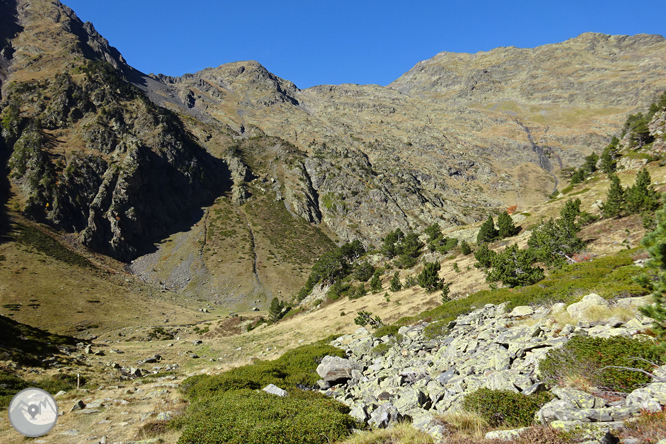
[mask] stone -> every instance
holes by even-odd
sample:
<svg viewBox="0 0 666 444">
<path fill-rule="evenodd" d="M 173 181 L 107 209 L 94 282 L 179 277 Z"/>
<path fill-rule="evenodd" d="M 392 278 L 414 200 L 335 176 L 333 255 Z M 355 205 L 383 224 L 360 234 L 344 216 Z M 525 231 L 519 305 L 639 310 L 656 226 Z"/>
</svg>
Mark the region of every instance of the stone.
<svg viewBox="0 0 666 444">
<path fill-rule="evenodd" d="M 264 388 L 263 389 L 264 392 L 275 395 L 280 397 L 284 397 L 288 396 L 288 392 L 280 388 L 273 384 L 270 384 Z"/>
<path fill-rule="evenodd" d="M 446 385 L 453 377 L 457 375 L 457 370 L 454 368 L 450 368 L 445 372 L 440 374 L 436 379 L 441 385 Z"/>
<path fill-rule="evenodd" d="M 76 400 L 74 404 L 70 410 L 70 412 L 72 412 L 83 409 L 87 406 L 86 405 L 82 400 Z"/>
<path fill-rule="evenodd" d="M 71 429 L 60 433 L 59 435 L 64 436 L 76 436 L 79 434 L 79 430 L 75 429 Z"/>
<path fill-rule="evenodd" d="M 349 415 L 359 421 L 365 422 L 369 417 L 366 410 L 365 406 L 361 404 L 359 404 L 354 407 L 349 413 Z"/>
<path fill-rule="evenodd" d="M 372 426 L 378 428 L 386 428 L 390 425 L 395 423 L 401 420 L 402 416 L 396 408 L 389 402 L 385 402 L 378 407 L 371 415 L 371 419 L 367 422 Z"/>
<path fill-rule="evenodd" d="M 649 384 L 645 387 L 637 389 L 628 395 L 625 400 L 627 406 L 635 406 L 639 408 L 652 409 L 661 408 L 658 406 L 662 405 L 666 406 L 666 383 L 658 382 Z"/>
<path fill-rule="evenodd" d="M 104 400 L 96 400 L 89 403 L 84 407 L 87 409 L 93 409 L 102 407 L 104 404 Z"/>
<path fill-rule="evenodd" d="M 172 419 L 173 418 L 171 414 L 171 412 L 161 412 L 157 414 L 156 419 L 156 420 L 161 421 L 168 421 Z"/>
<path fill-rule="evenodd" d="M 393 402 L 394 407 L 402 414 L 404 415 L 408 412 L 416 408 L 422 407 L 425 403 L 429 401 L 428 396 L 418 389 L 410 388 L 403 391 L 399 398 Z"/>
<path fill-rule="evenodd" d="M 583 297 L 581 301 L 570 305 L 567 307 L 567 311 L 573 318 L 584 321 L 588 321 L 590 320 L 586 314 L 590 309 L 597 308 L 608 308 L 609 304 L 607 300 L 596 294 L 592 293 Z"/>
<path fill-rule="evenodd" d="M 541 392 L 546 390 L 546 384 L 542 382 L 538 382 L 526 388 L 522 391 L 523 394 L 529 396 L 533 394 Z"/>
<path fill-rule="evenodd" d="M 530 316 L 534 313 L 534 309 L 532 307 L 528 306 L 518 306 L 513 309 L 509 315 L 511 317 L 523 317 Z"/>
<path fill-rule="evenodd" d="M 497 430 L 486 433 L 485 439 L 489 440 L 496 439 L 506 441 L 510 441 L 519 438 L 520 434 L 524 431 L 530 429 L 527 427 L 511 430 Z"/>
<path fill-rule="evenodd" d="M 319 365 L 316 370 L 320 377 L 325 381 L 331 383 L 338 383 L 350 379 L 352 376 L 352 370 L 362 370 L 362 367 L 358 363 L 342 358 L 334 356 L 325 356 Z"/>
</svg>

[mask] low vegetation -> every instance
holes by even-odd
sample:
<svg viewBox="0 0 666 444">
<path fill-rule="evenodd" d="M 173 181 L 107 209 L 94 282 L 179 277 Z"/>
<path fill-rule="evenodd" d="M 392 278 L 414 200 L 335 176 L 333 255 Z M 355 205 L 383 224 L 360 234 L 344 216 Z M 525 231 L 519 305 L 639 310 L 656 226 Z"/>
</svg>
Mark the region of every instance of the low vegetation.
<svg viewBox="0 0 666 444">
<path fill-rule="evenodd" d="M 546 305 L 558 302 L 573 303 L 582 296 L 593 292 L 607 298 L 638 296 L 649 294 L 651 292 L 634 281 L 634 277 L 641 275 L 644 270 L 633 265 L 633 256 L 638 250 L 624 250 L 616 254 L 597 258 L 592 261 L 564 265 L 536 284 L 521 287 L 479 291 L 463 299 L 453 299 L 433 309 L 423 312 L 417 316 L 401 318 L 397 325 L 407 325 L 420 319 L 430 319 L 433 323 L 426 328 L 430 336 L 447 332 L 446 326 L 458 316 L 489 303 L 496 304 L 509 301 L 509 309 L 520 305 L 541 304 Z"/>
<path fill-rule="evenodd" d="M 549 392 L 543 392 L 529 396 L 519 393 L 506 390 L 495 390 L 483 388 L 465 396 L 463 403 L 463 408 L 468 411 L 477 413 L 492 427 L 496 427 L 505 426 L 514 428 L 528 426 L 534 422 L 534 415 L 542 406 L 554 398 Z"/>
<path fill-rule="evenodd" d="M 563 347 L 551 350 L 547 355 L 545 359 L 540 362 L 539 367 L 543 380 L 552 385 L 572 385 L 582 388 L 596 387 L 610 391 L 628 393 L 651 381 L 650 373 L 655 365 L 663 365 L 666 361 L 652 340 L 646 339 L 620 337 L 602 338 L 575 336 L 566 343 Z"/>
<path fill-rule="evenodd" d="M 184 416 L 173 421 L 172 426 L 184 430 L 178 443 L 215 443 L 219 442 L 238 443 L 256 442 L 285 444 L 289 443 L 300 444 L 333 442 L 347 437 L 353 428 L 363 427 L 347 414 L 349 409 L 344 405 L 315 392 L 301 390 L 315 385 L 319 377 L 314 370 L 325 355 L 344 356 L 344 351 L 328 345 L 316 344 L 291 350 L 274 361 L 260 361 L 213 376 L 201 375 L 191 377 L 183 382 L 182 387 L 191 404 Z M 288 397 L 281 397 L 260 391 L 270 383 L 288 391 Z"/>
</svg>

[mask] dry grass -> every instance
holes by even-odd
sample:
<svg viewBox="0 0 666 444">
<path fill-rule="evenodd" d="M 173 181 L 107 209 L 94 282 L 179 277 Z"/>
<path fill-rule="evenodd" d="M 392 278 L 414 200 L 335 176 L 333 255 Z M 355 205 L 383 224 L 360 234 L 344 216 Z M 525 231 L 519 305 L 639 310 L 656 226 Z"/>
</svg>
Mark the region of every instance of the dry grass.
<svg viewBox="0 0 666 444">
<path fill-rule="evenodd" d="M 479 439 L 485 436 L 485 435 L 490 429 L 489 423 L 477 413 L 460 410 L 453 412 L 448 412 L 438 416 L 438 419 L 452 426 L 455 432 L 458 437 L 465 437 Z"/>
<path fill-rule="evenodd" d="M 617 318 L 625 322 L 635 317 L 635 311 L 625 307 L 612 307 L 592 306 L 585 311 L 584 314 L 585 320 L 592 323 L 604 322 L 612 318 Z M 551 315 L 550 318 L 554 320 L 558 326 L 562 327 L 568 324 L 573 325 L 577 324 L 578 320 L 570 315 L 566 310 L 562 310 Z"/>
<path fill-rule="evenodd" d="M 369 431 L 359 432 L 339 444 L 433 444 L 433 439 L 429 435 L 416 429 L 410 423 L 402 423 L 388 429 L 380 429 Z"/>
<path fill-rule="evenodd" d="M 482 437 L 475 438 L 455 433 L 447 437 L 445 443 L 448 444 L 573 444 L 573 441 L 564 433 L 548 426 L 543 426 L 539 425 L 530 428 L 522 432 L 518 438 L 508 440 L 492 439 L 486 439 Z"/>
<path fill-rule="evenodd" d="M 630 438 L 638 439 L 640 443 L 654 443 L 666 437 L 666 409 L 660 412 L 654 413 L 645 413 L 634 419 L 625 422 L 626 426 L 621 432 L 620 436 L 623 440 Z"/>
</svg>

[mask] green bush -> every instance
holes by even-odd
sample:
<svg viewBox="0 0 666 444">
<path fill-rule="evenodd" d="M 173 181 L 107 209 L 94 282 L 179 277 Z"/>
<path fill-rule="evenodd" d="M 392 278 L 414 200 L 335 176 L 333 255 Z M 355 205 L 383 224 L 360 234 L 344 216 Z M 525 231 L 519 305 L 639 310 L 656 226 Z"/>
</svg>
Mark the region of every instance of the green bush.
<svg viewBox="0 0 666 444">
<path fill-rule="evenodd" d="M 396 325 L 386 325 L 384 326 L 379 328 L 373 332 L 373 336 L 379 338 L 380 338 L 387 335 L 392 336 L 393 336 L 397 335 L 400 327 Z"/>
<path fill-rule="evenodd" d="M 660 365 L 666 362 L 665 358 L 652 341 L 644 339 L 620 337 L 604 338 L 597 338 L 582 336 L 575 336 L 561 348 L 552 350 L 547 355 L 545 359 L 540 362 L 539 366 L 543 380 L 550 384 L 561 383 L 566 380 L 584 380 L 595 386 L 619 392 L 630 392 L 644 384 L 650 382 L 652 378 L 641 372 L 608 367 L 628 367 L 650 372 L 653 366 L 646 361 Z"/>
<path fill-rule="evenodd" d="M 186 379 L 181 386 L 191 404 L 185 415 L 173 421 L 171 426 L 184 429 L 179 443 L 300 443 L 325 443 L 329 440 L 339 440 L 346 437 L 352 429 L 360 427 L 347 413 L 347 407 L 318 393 L 299 390 L 296 385 L 312 386 L 319 377 L 315 371 L 322 358 L 327 355 L 344 356 L 344 352 L 332 346 L 318 343 L 290 350 L 275 361 L 261 361 L 231 370 L 215 376 L 197 375 Z M 282 398 L 257 391 L 272 383 L 288 391 L 288 397 Z M 324 341 L 330 342 L 332 336 Z"/>
<path fill-rule="evenodd" d="M 313 386 L 319 378 L 316 372 L 316 368 L 324 356 L 329 355 L 344 357 L 344 350 L 328 345 L 307 345 L 288 351 L 275 361 L 259 361 L 253 364 L 235 368 L 218 375 L 201 377 L 200 375 L 188 378 L 183 382 L 182 387 L 188 397 L 193 401 L 204 399 L 211 395 L 223 393 L 230 390 L 253 389 L 260 389 L 272 383 L 284 389 L 301 384 L 308 386 Z"/>
<path fill-rule="evenodd" d="M 383 356 L 385 354 L 391 349 L 391 345 L 388 343 L 380 343 L 372 349 L 372 354 L 379 356 Z"/>
<path fill-rule="evenodd" d="M 446 322 L 452 321 L 458 316 L 469 312 L 475 307 L 481 307 L 487 304 L 499 304 L 509 300 L 509 309 L 520 305 L 543 304 L 561 302 L 569 304 L 578 301 L 582 295 L 594 292 L 606 298 L 636 296 L 649 294 L 651 291 L 634 282 L 634 278 L 647 269 L 633 266 L 633 256 L 639 251 L 635 250 L 624 250 L 616 255 L 596 258 L 592 261 L 566 265 L 554 271 L 542 281 L 532 285 L 510 289 L 506 288 L 479 291 L 465 298 L 450 300 L 435 308 L 423 312 L 416 316 L 403 318 L 394 323 L 398 326 L 410 325 L 422 319 L 429 318 L 433 321 L 442 320 Z"/>
<path fill-rule="evenodd" d="M 463 401 L 463 408 L 468 411 L 475 412 L 484 418 L 491 426 L 496 427 L 500 426 L 517 427 L 527 426 L 531 425 L 535 414 L 541 407 L 552 399 L 552 395 L 548 392 L 544 392 L 529 396 L 511 391 L 505 390 L 494 390 L 482 388 L 470 394 L 466 395 Z"/>
<path fill-rule="evenodd" d="M 250 390 L 241 390 L 225 393 L 196 404 L 180 421 L 184 426 L 178 444 L 215 444 L 224 442 L 230 444 L 253 443 L 274 444 L 296 444 L 327 443 L 341 440 L 348 436 L 354 428 L 360 428 L 360 424 L 347 414 L 348 409 L 345 405 L 316 393 L 294 390 L 285 398 Z"/>
</svg>

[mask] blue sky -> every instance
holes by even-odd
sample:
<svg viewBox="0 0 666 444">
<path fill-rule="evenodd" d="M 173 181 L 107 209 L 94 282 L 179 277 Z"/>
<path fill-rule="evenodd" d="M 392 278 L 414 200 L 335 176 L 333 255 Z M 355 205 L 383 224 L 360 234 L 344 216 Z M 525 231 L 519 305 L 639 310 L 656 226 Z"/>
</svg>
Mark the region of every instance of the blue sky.
<svg viewBox="0 0 666 444">
<path fill-rule="evenodd" d="M 242 0 L 231 1 L 223 0 L 62 0 L 84 21 L 88 21 L 122 53 L 131 65 L 146 73 L 160 73 L 176 76 L 239 60 L 256 60 L 278 76 L 293 81 L 300 89 L 321 84 L 358 83 L 387 85 L 419 62 L 443 51 L 476 53 L 501 46 L 531 47 L 563 41 L 589 31 L 611 34 L 666 34 L 666 0 L 620 1 L 561 0 L 557 1 L 414 1 Z"/>
</svg>

